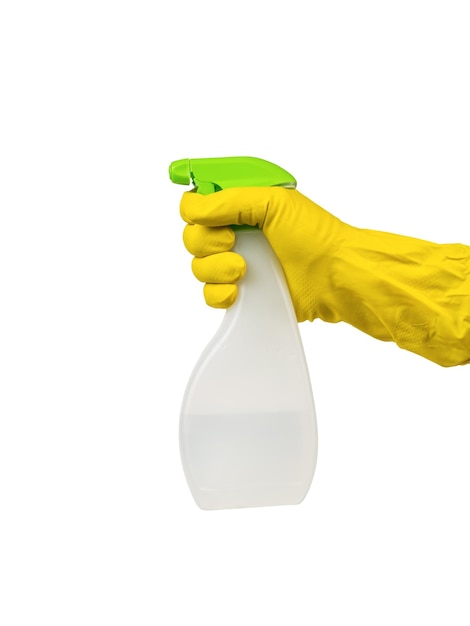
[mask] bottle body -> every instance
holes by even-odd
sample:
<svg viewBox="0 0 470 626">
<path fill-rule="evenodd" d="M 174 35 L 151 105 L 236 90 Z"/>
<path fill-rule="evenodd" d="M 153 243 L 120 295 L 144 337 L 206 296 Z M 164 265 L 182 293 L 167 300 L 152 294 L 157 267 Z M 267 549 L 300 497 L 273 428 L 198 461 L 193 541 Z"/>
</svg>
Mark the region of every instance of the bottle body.
<svg viewBox="0 0 470 626">
<path fill-rule="evenodd" d="M 192 495 L 202 509 L 217 509 L 301 503 L 309 489 L 315 469 L 317 452 L 317 433 L 315 411 L 309 375 L 299 331 L 283 271 L 267 240 L 259 229 L 238 230 L 235 248 L 247 261 L 247 271 L 239 286 L 239 293 L 236 303 L 226 311 L 221 326 L 199 359 L 188 383 L 183 401 L 180 420 L 180 448 L 183 467 Z"/>
</svg>

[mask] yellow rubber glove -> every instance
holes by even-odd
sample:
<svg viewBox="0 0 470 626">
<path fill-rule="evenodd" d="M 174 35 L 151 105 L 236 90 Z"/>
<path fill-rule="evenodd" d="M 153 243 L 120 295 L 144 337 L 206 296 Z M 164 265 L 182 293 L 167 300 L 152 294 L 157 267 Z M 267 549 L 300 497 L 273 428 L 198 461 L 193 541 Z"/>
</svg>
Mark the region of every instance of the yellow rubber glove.
<svg viewBox="0 0 470 626">
<path fill-rule="evenodd" d="M 298 321 L 321 319 L 327 322 L 343 321 L 380 340 L 393 341 L 399 346 L 444 366 L 453 366 L 470 362 L 470 247 L 462 244 L 439 244 L 385 232 L 355 228 L 341 221 L 298 192 L 278 187 L 229 189 L 205 196 L 190 192 L 184 194 L 181 203 L 181 215 L 188 224 L 184 231 L 184 245 L 194 257 L 192 267 L 194 275 L 205 284 L 204 293 L 207 305 L 226 309 L 235 301 L 237 293 L 236 283 L 245 273 L 245 261 L 232 250 L 236 237 L 229 224 L 259 225 L 283 267 Z"/>
</svg>

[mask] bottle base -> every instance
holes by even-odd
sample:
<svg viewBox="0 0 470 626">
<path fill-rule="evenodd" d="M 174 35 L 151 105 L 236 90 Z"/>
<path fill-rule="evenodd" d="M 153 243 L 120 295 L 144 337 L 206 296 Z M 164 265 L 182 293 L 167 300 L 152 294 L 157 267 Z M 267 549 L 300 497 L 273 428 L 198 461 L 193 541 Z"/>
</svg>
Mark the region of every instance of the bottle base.
<svg viewBox="0 0 470 626">
<path fill-rule="evenodd" d="M 278 411 L 280 412 L 213 415 L 187 415 L 182 422 L 180 445 L 185 473 L 194 498 L 199 506 L 204 509 L 238 508 L 298 504 L 305 498 L 313 478 L 314 468 L 316 433 L 309 432 L 309 425 L 313 422 L 306 412 Z"/>
</svg>

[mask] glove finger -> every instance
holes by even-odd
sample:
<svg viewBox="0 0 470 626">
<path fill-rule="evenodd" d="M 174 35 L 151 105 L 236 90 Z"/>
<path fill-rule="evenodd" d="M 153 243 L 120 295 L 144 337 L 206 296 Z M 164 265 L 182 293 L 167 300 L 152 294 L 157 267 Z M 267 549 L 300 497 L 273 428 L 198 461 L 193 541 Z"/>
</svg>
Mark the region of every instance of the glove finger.
<svg viewBox="0 0 470 626">
<path fill-rule="evenodd" d="M 235 235 L 232 229 L 228 227 L 210 227 L 195 224 L 186 226 L 183 232 L 183 240 L 186 248 L 193 256 L 202 257 L 217 253 L 229 251 L 233 247 L 235 240 Z"/>
<path fill-rule="evenodd" d="M 225 252 L 201 258 L 195 257 L 192 262 L 192 272 L 199 281 L 207 283 L 233 283 L 239 280 L 244 275 L 246 268 L 245 260 L 239 254 L 232 252 Z"/>
<path fill-rule="evenodd" d="M 180 205 L 180 212 L 183 219 L 190 224 L 195 223 L 210 226 L 221 226 L 235 224 L 258 225 L 262 228 L 270 201 L 287 190 L 277 187 L 252 187 L 248 188 L 232 188 L 220 191 L 216 193 L 205 195 L 189 192 L 184 193 Z"/>
<path fill-rule="evenodd" d="M 204 285 L 204 296 L 207 305 L 216 308 L 225 309 L 230 307 L 235 302 L 238 292 L 237 284 L 213 284 L 209 283 Z"/>
</svg>

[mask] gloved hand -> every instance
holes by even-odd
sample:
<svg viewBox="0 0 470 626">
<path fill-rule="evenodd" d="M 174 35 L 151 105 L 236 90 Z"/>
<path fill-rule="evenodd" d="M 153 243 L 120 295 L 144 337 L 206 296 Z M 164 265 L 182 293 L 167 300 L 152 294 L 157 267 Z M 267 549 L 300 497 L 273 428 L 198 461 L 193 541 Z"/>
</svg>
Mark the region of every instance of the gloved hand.
<svg viewBox="0 0 470 626">
<path fill-rule="evenodd" d="M 439 244 L 384 232 L 356 228 L 341 221 L 295 190 L 274 187 L 260 188 L 251 187 L 229 189 L 205 196 L 190 192 L 184 194 L 181 203 L 181 215 L 188 224 L 184 231 L 184 245 L 194 257 L 192 267 L 194 275 L 205 284 L 204 293 L 207 304 L 221 308 L 231 307 L 237 296 L 237 282 L 245 273 L 245 261 L 232 250 L 235 240 L 230 224 L 258 225 L 270 243 L 283 268 L 298 321 L 321 319 L 327 322 L 343 321 L 380 340 L 393 341 L 399 346 L 444 366 L 470 363 L 470 247 L 460 244 Z"/>
</svg>

